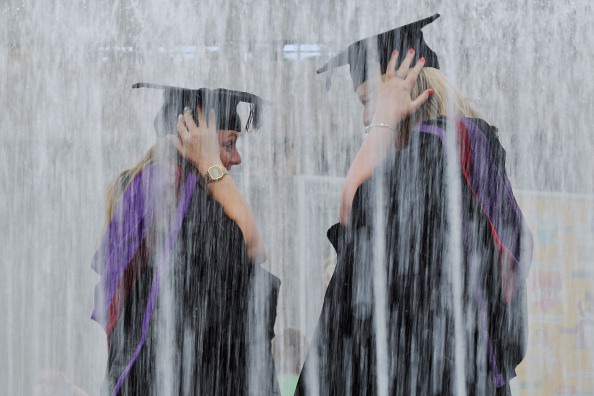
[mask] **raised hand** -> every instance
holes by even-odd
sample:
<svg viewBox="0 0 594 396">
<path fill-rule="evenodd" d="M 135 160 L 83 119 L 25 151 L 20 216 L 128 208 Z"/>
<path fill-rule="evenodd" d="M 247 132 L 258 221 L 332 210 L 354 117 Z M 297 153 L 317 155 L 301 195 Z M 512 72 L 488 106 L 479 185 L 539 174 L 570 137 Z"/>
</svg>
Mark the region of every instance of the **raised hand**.
<svg viewBox="0 0 594 396">
<path fill-rule="evenodd" d="M 414 67 L 410 67 L 415 53 L 413 49 L 410 49 L 407 55 L 398 69 L 396 71 L 396 63 L 398 56 L 398 52 L 394 51 L 388 64 L 387 69 L 385 74 L 371 82 L 375 91 L 375 96 L 376 106 L 374 115 L 372 119 L 371 125 L 379 125 L 384 124 L 395 130 L 400 122 L 417 110 L 426 102 L 433 91 L 429 89 L 423 92 L 413 101 L 411 97 L 411 92 L 414 85 L 425 62 L 425 58 L 421 57 Z M 380 74 L 380 67 L 378 63 L 376 72 L 379 77 Z"/>
<path fill-rule="evenodd" d="M 215 114 L 212 109 L 209 114 L 209 122 L 208 124 L 202 108 L 198 108 L 198 126 L 194 121 L 189 108 L 185 108 L 183 114 L 178 116 L 177 130 L 179 135 L 168 135 L 167 137 L 174 145 L 183 157 L 192 162 L 198 169 L 201 174 L 205 174 L 209 167 L 216 164 L 223 165 L 220 158 L 219 135 L 216 127 Z"/>
</svg>

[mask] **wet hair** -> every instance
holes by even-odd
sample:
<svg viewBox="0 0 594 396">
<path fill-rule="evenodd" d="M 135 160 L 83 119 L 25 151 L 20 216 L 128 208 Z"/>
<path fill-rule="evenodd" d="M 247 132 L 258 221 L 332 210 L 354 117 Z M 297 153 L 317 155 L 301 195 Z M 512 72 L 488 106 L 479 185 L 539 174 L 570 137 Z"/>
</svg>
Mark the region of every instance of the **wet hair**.
<svg viewBox="0 0 594 396">
<path fill-rule="evenodd" d="M 461 92 L 453 85 L 449 82 L 440 70 L 429 67 L 423 67 L 411 92 L 411 96 L 414 101 L 421 93 L 428 89 L 433 89 L 434 93 L 424 105 L 420 111 L 420 116 L 421 120 L 427 120 L 447 115 L 474 118 L 481 118 L 481 116 L 470 104 Z M 456 113 L 454 114 L 448 114 L 449 100 L 453 101 L 452 106 Z"/>
<path fill-rule="evenodd" d="M 123 171 L 110 183 L 106 196 L 106 227 L 109 223 L 115 210 L 117 203 L 125 191 L 139 173 L 147 167 L 156 162 L 155 145 L 148 150 L 134 167 Z"/>
<path fill-rule="evenodd" d="M 464 96 L 454 85 L 449 82 L 441 71 L 435 68 L 429 67 L 423 67 L 411 92 L 411 97 L 414 101 L 423 91 L 433 88 L 434 92 L 417 112 L 412 114 L 400 124 L 400 128 L 402 135 L 401 141 L 403 144 L 409 139 L 411 131 L 421 122 L 444 116 L 475 118 L 483 118 L 479 112 L 475 110 Z M 454 109 L 454 113 L 449 112 Z"/>
<path fill-rule="evenodd" d="M 129 169 L 122 171 L 109 185 L 106 197 L 106 227 L 109 223 L 114 213 L 117 203 L 120 199 L 126 190 L 132 183 L 137 176 L 146 168 L 151 165 L 157 163 L 168 163 L 187 168 L 193 169 L 193 166 L 182 158 L 175 148 L 164 138 L 160 138 L 141 158 L 135 166 Z"/>
</svg>

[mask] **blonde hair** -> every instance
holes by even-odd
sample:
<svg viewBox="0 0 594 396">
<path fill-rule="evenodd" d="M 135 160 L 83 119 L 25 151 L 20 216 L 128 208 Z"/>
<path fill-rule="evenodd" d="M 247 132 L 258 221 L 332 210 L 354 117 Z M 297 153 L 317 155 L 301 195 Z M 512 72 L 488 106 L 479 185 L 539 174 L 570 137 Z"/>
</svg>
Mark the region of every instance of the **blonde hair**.
<svg viewBox="0 0 594 396">
<path fill-rule="evenodd" d="M 106 201 L 106 225 L 110 222 L 118 201 L 126 190 L 138 175 L 147 167 L 158 162 L 169 162 L 178 164 L 182 164 L 182 158 L 172 146 L 162 138 L 145 153 L 134 167 L 123 171 L 111 182 L 107 192 Z"/>
<path fill-rule="evenodd" d="M 421 71 L 411 92 L 411 99 L 416 99 L 420 94 L 428 89 L 433 89 L 434 93 L 429 98 L 416 113 L 414 113 L 400 123 L 400 128 L 401 134 L 396 146 L 401 147 L 409 140 L 412 130 L 421 122 L 437 118 L 443 116 L 457 116 L 471 118 L 482 118 L 482 116 L 472 107 L 468 101 L 456 87 L 450 83 L 441 72 L 437 69 L 429 67 L 425 67 Z M 447 114 L 450 107 L 449 100 L 453 100 L 453 104 L 454 114 Z"/>
<path fill-rule="evenodd" d="M 440 70 L 429 67 L 425 67 L 421 71 L 413 88 L 410 96 L 415 99 L 423 92 L 428 89 L 433 89 L 434 93 L 424 105 L 420 111 L 420 116 L 421 120 L 426 120 L 446 115 L 473 118 L 482 118 L 480 114 L 472 107 L 468 101 L 457 88 L 448 81 Z M 447 114 L 450 105 L 449 100 L 453 101 L 452 109 L 455 109 L 455 114 Z"/>
</svg>

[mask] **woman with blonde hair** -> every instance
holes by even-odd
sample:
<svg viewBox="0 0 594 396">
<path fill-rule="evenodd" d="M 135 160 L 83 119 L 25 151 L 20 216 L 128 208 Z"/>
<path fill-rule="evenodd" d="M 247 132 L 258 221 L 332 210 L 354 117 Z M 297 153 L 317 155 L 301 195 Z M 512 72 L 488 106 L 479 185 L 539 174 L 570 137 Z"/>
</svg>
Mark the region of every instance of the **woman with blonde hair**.
<svg viewBox="0 0 594 396">
<path fill-rule="evenodd" d="M 95 290 L 95 308 L 92 317 L 105 328 L 108 344 L 108 362 L 102 393 L 114 395 L 236 395 L 259 394 L 274 395 L 279 393 L 270 349 L 280 281 L 258 265 L 266 258 L 263 244 L 251 210 L 227 170 L 242 163 L 236 144 L 242 129 L 237 107 L 241 101 L 251 105 L 250 118 L 245 127 L 259 127 L 261 99 L 252 94 L 221 89 L 211 90 L 204 88 L 198 90 L 142 84 L 134 86 L 164 89 L 164 105 L 155 120 L 155 128 L 161 139 L 134 168 L 120 174 L 110 191 L 107 230 L 93 259 L 93 267 L 102 277 Z"/>
<path fill-rule="evenodd" d="M 509 381 L 515 374 L 514 370 L 525 354 L 525 280 L 531 255 L 530 238 L 505 172 L 505 153 L 496 136 L 496 129 L 480 118 L 464 98 L 441 74 L 437 55 L 424 43 L 422 28 L 440 16 L 435 16 L 356 42 L 337 55 L 317 72 L 327 72 L 329 87 L 334 68 L 349 64 L 354 89 L 362 105 L 366 136 L 347 174 L 342 192 L 339 222 L 328 230 L 328 237 L 338 253 L 337 266 L 327 290 L 315 335 L 299 380 L 296 395 L 469 395 L 510 394 Z"/>
</svg>

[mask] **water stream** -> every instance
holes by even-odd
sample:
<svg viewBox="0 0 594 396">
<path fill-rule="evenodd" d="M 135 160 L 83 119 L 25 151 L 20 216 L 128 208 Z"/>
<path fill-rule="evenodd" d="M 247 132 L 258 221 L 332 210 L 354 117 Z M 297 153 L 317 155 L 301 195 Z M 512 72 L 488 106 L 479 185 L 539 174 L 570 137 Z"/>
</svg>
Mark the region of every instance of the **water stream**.
<svg viewBox="0 0 594 396">
<path fill-rule="evenodd" d="M 147 82 L 188 87 L 223 87 L 256 93 L 270 102 L 264 110 L 263 127 L 239 139 L 244 162 L 232 172 L 252 206 L 269 249 L 269 259 L 263 266 L 282 280 L 275 330 L 278 335 L 291 328 L 305 341 L 312 337 L 336 257 L 324 234 L 337 219 L 341 183 L 362 139 L 361 111 L 346 68 L 337 70 L 331 90 L 325 91 L 325 79 L 314 71 L 351 42 L 436 13 L 443 17 L 424 29 L 425 39 L 438 55 L 444 72 L 500 132 L 500 139 L 507 152 L 507 171 L 535 239 L 535 254 L 528 282 L 530 334 L 528 354 L 512 383 L 516 395 L 593 395 L 594 389 L 594 169 L 592 132 L 594 101 L 594 12 L 590 0 L 380 1 L 243 1 L 164 2 L 154 0 L 66 1 L 4 0 L 0 6 L 0 225 L 0 318 L 0 386 L 3 394 L 30 394 L 52 381 L 68 380 L 96 396 L 104 373 L 107 354 L 104 330 L 90 318 L 97 275 L 90 269 L 90 260 L 103 230 L 106 187 L 120 170 L 131 167 L 154 142 L 153 118 L 162 104 L 159 91 L 130 89 L 134 82 Z M 291 360 L 303 361 L 305 347 L 298 351 L 281 347 L 276 368 Z"/>
</svg>

